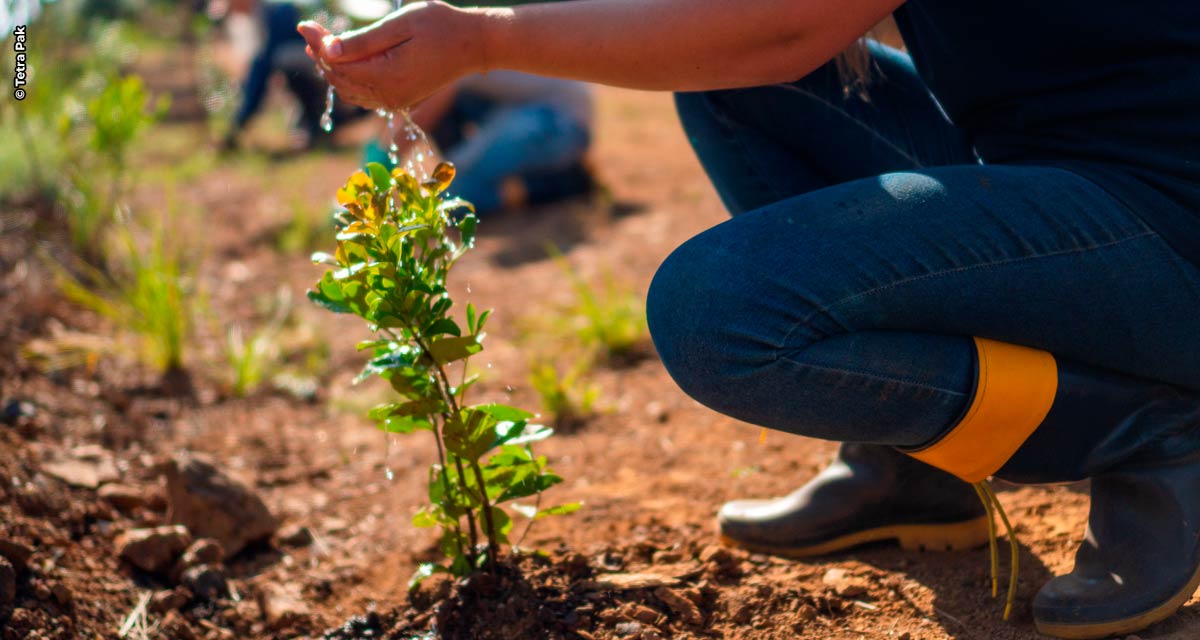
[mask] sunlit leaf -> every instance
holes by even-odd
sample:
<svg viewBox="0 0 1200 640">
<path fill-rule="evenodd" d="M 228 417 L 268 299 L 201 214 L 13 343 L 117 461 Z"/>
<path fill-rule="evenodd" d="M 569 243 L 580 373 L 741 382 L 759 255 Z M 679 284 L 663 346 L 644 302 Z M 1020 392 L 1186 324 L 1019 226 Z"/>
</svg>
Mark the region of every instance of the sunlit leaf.
<svg viewBox="0 0 1200 640">
<path fill-rule="evenodd" d="M 445 364 L 465 358 L 480 352 L 483 348 L 474 335 L 458 337 L 435 339 L 429 346 L 430 354 L 438 364 Z"/>
</svg>

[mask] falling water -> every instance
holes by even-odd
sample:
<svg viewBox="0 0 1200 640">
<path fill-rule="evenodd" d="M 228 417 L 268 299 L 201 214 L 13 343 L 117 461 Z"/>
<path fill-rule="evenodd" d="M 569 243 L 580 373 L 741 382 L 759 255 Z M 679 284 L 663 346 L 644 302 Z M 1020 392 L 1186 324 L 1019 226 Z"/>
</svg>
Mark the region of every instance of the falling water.
<svg viewBox="0 0 1200 640">
<path fill-rule="evenodd" d="M 391 465 L 391 458 L 393 449 L 397 447 L 397 436 L 393 434 L 389 433 L 385 434 L 386 440 L 385 459 L 384 463 L 385 471 L 385 475 L 388 481 L 393 481 L 395 477 L 395 473 Z"/>
<path fill-rule="evenodd" d="M 332 85 L 327 86 L 325 110 L 320 119 L 320 125 L 323 131 L 327 132 L 331 132 L 333 128 L 333 117 L 332 117 L 334 106 L 334 89 Z M 324 78 L 324 73 L 321 71 L 321 77 Z"/>
<path fill-rule="evenodd" d="M 429 174 L 425 167 L 425 161 L 434 159 L 432 145 L 426 134 L 412 119 L 408 109 L 397 111 L 385 109 L 377 109 L 376 114 L 386 119 L 388 139 L 388 158 L 391 163 L 398 166 L 400 162 L 399 144 L 397 142 L 396 117 L 398 112 L 404 121 L 403 130 L 409 151 L 404 163 L 405 170 L 422 181 L 429 179 Z M 320 126 L 327 133 L 333 130 L 334 88 L 330 84 L 327 88 L 325 110 L 320 120 Z M 401 8 L 402 0 L 395 0 L 393 7 L 397 10 Z M 318 69 L 323 80 L 325 71 Z M 335 22 L 346 19 L 339 17 Z"/>
</svg>

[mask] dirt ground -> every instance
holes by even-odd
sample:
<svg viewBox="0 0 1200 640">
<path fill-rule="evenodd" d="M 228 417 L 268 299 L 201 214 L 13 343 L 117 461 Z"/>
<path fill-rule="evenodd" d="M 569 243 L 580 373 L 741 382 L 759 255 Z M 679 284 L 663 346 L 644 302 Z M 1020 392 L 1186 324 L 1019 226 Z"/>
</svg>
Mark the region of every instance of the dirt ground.
<svg viewBox="0 0 1200 640">
<path fill-rule="evenodd" d="M 55 243 L 35 205 L 0 210 L 0 406 L 13 408 L 0 427 L 0 540 L 33 551 L 24 568 L 16 567 L 16 595 L 0 609 L 2 638 L 113 638 L 149 595 L 166 603 L 145 610 L 145 624 L 125 636 L 180 639 L 323 637 L 418 637 L 436 621 L 446 635 L 524 638 L 939 639 L 1025 640 L 1035 638 L 1028 603 L 1049 576 L 1069 570 L 1087 515 L 1086 487 L 1000 488 L 1021 540 L 1019 593 L 1012 621 L 1001 621 L 1002 603 L 990 597 L 987 551 L 919 553 L 884 546 L 802 563 L 718 548 L 712 516 L 724 499 L 784 494 L 820 470 L 833 451 L 833 444 L 772 432 L 761 445 L 758 429 L 706 410 L 679 391 L 653 355 L 622 368 L 597 370 L 602 409 L 595 418 L 538 446 L 565 481 L 546 496 L 548 503 L 582 501 L 580 513 L 538 522 L 523 545 L 549 554 L 523 560 L 525 580 L 466 585 L 445 601 L 447 583 L 433 581 L 410 597 L 405 585 L 417 564 L 437 557 L 432 532 L 411 527 L 410 518 L 423 499 L 432 444 L 416 436 L 390 442 L 364 417 L 379 388 L 350 386 L 361 362 L 353 344 L 366 336 L 360 323 L 309 307 L 302 293 L 321 273 L 303 254 L 278 252 L 271 241 L 297 205 L 321 209 L 356 165 L 355 151 L 288 157 L 213 158 L 200 124 L 181 118 L 155 132 L 136 196 L 138 210 L 178 210 L 179 234 L 200 242 L 201 278 L 217 326 L 203 327 L 192 353 L 191 393 L 171 395 L 153 375 L 117 358 L 48 375 L 21 356 L 21 347 L 57 325 L 103 335 L 109 327 L 60 299 L 42 256 Z M 601 89 L 593 163 L 609 194 L 486 219 L 477 249 L 458 266 L 455 296 L 495 310 L 485 351 L 486 374 L 476 396 L 537 408 L 518 338 L 521 317 L 549 312 L 572 297 L 570 287 L 543 249 L 548 239 L 589 279 L 612 273 L 644 294 L 656 267 L 672 248 L 726 216 L 679 128 L 668 95 Z M 158 463 L 183 450 L 208 454 L 222 470 L 244 478 L 286 528 L 307 527 L 311 539 L 262 541 L 225 562 L 228 596 L 169 603 L 173 581 L 132 567 L 116 556 L 115 538 L 127 529 L 168 523 Z M 238 400 L 223 391 L 217 355 L 222 325 L 256 318 L 282 285 L 299 301 L 295 313 L 330 346 L 314 400 L 269 390 Z M 97 445 L 140 499 L 135 507 L 114 506 L 94 489 L 69 486 L 47 470 L 56 460 L 79 458 L 84 445 Z M 1138 636 L 1164 640 L 1200 637 L 1200 599 L 1193 598 L 1180 615 Z M 282 589 L 296 595 L 287 615 L 266 621 L 261 603 Z"/>
</svg>

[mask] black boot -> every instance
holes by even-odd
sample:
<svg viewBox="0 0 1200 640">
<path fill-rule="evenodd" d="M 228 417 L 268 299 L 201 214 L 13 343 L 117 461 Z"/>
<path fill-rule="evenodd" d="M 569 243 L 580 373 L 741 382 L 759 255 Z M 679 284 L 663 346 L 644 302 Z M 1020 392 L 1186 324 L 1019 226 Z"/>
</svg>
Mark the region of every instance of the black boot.
<svg viewBox="0 0 1200 640">
<path fill-rule="evenodd" d="M 987 543 L 988 527 L 981 501 L 971 486 L 955 477 L 886 446 L 848 443 L 842 445 L 833 463 L 805 485 L 786 497 L 772 500 L 737 500 L 724 505 L 717 518 L 724 541 L 758 552 L 794 557 L 805 557 L 835 552 L 870 542 L 896 540 L 904 549 L 968 549 Z"/>
<path fill-rule="evenodd" d="M 996 475 L 1009 480 L 1043 482 L 1092 477 L 1092 501 L 1086 538 L 1078 551 L 1073 572 L 1049 581 L 1038 593 L 1032 607 L 1039 632 L 1061 638 L 1101 638 L 1134 632 L 1173 615 L 1200 586 L 1200 395 L 1168 385 L 1059 362 L 1057 394 L 1043 423 Z"/>
</svg>

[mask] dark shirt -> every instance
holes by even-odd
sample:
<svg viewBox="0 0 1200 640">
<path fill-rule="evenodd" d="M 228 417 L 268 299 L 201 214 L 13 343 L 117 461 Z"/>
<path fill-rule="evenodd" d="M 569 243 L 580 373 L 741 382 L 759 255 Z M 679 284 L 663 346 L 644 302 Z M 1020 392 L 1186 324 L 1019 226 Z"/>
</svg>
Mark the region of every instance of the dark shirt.
<svg viewBox="0 0 1200 640">
<path fill-rule="evenodd" d="M 299 12 L 294 4 L 283 2 L 262 2 L 259 17 L 262 22 L 264 35 L 264 42 L 252 61 L 242 87 L 242 101 L 235 117 L 236 128 L 241 128 L 258 110 L 265 96 L 276 53 L 281 47 L 290 43 L 302 46 L 306 43 L 296 30 L 296 26 L 300 19 Z"/>
<path fill-rule="evenodd" d="M 969 132 L 978 154 L 986 163 L 1054 165 L 1067 168 L 1096 182 L 1131 208 L 1181 254 L 1200 264 L 1200 0 L 909 0 L 894 16 L 919 72 L 953 121 Z"/>
</svg>

